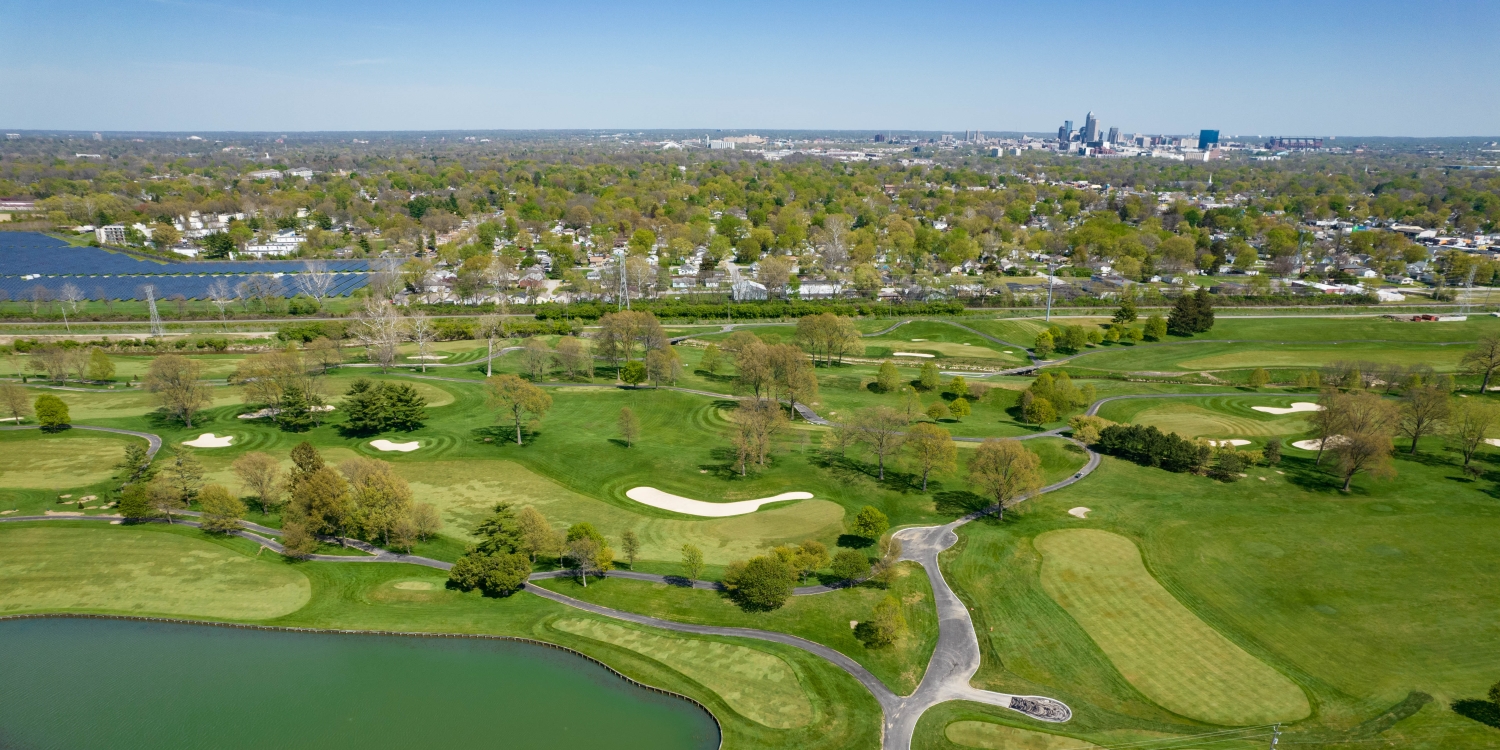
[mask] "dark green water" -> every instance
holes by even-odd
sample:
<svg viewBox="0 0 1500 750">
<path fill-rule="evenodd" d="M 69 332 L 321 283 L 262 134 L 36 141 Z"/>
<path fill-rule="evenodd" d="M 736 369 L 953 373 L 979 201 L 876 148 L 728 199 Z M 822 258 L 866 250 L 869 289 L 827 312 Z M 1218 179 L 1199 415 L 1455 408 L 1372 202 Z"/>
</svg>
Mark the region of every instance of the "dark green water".
<svg viewBox="0 0 1500 750">
<path fill-rule="evenodd" d="M 320 750 L 398 748 L 587 748 L 675 750 L 710 750 L 718 745 L 718 729 L 710 716 L 693 704 L 631 685 L 595 663 L 555 649 L 504 641 L 311 634 L 94 619 L 37 619 L 0 622 L 0 749 L 7 750 L 141 750 L 209 748 L 316 748 Z"/>
</svg>

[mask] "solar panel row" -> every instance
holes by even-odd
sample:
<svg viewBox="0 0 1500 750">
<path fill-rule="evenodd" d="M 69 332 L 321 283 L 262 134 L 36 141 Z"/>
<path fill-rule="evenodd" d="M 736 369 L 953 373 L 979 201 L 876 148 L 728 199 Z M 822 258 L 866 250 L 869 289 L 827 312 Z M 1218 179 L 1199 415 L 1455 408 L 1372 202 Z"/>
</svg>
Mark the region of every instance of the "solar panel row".
<svg viewBox="0 0 1500 750">
<path fill-rule="evenodd" d="M 180 294 L 189 299 L 207 299 L 210 285 L 218 279 L 225 280 L 230 294 L 254 295 L 245 286 L 262 283 L 272 285 L 281 296 L 289 297 L 311 291 L 304 278 L 293 276 L 273 277 L 256 274 L 227 274 L 209 277 L 191 276 L 153 276 L 63 277 L 28 279 L 17 277 L 0 277 L 0 295 L 9 300 L 32 300 L 38 288 L 42 290 L 42 300 L 52 300 L 61 295 L 64 285 L 72 283 L 87 299 L 145 299 L 144 286 L 151 285 L 158 300 Z M 327 296 L 345 296 L 369 283 L 370 273 L 343 273 L 336 274 Z"/>
<path fill-rule="evenodd" d="M 108 274 L 159 275 L 246 273 L 295 273 L 307 270 L 305 261 L 276 260 L 260 261 L 199 261 L 165 262 L 139 259 L 125 254 L 92 247 L 75 247 L 47 235 L 25 232 L 0 232 L 0 276 L 37 275 L 89 275 Z M 363 259 L 322 261 L 328 271 L 370 271 L 371 261 Z"/>
</svg>

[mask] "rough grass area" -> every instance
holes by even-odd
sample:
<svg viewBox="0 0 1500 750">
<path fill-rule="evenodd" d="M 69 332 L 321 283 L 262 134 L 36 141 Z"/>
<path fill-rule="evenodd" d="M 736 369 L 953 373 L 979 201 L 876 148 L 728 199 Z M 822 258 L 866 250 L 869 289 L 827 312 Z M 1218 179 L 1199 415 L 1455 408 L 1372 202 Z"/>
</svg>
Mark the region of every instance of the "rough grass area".
<svg viewBox="0 0 1500 750">
<path fill-rule="evenodd" d="M 21 489 L 61 490 L 94 484 L 109 479 L 115 472 L 114 467 L 123 459 L 125 447 L 131 441 L 144 445 L 144 441 L 126 436 L 106 437 L 97 432 L 86 433 L 79 431 L 50 435 L 35 430 L 0 434 L 0 486 Z"/>
<path fill-rule="evenodd" d="M 146 615 L 191 616 L 242 620 L 265 620 L 294 612 L 309 601 L 312 588 L 304 574 L 277 561 L 240 554 L 208 541 L 149 529 L 88 529 L 33 526 L 0 527 L 0 613 L 87 611 Z"/>
<path fill-rule="evenodd" d="M 1247 725 L 1291 721 L 1306 716 L 1310 709 L 1306 696 L 1295 684 L 1219 634 L 1173 598 L 1147 571 L 1133 542 L 1118 535 L 1091 529 L 1058 530 L 1038 536 L 1033 542 L 1043 555 L 1042 586 L 1085 630 L 1131 684 L 1164 708 L 1185 716 L 1221 725 Z"/>
<path fill-rule="evenodd" d="M 965 720 L 949 724 L 944 731 L 946 738 L 955 744 L 986 750 L 1095 750 L 1098 746 L 1064 736 L 1026 730 L 983 721 Z"/>
<path fill-rule="evenodd" d="M 865 357 L 889 357 L 895 352 L 934 354 L 934 359 L 958 358 L 987 360 L 999 367 L 1009 367 L 1027 364 L 1025 352 L 1017 347 L 1002 345 L 946 322 L 938 321 L 916 321 L 899 327 L 887 334 L 863 339 Z"/>
<path fill-rule="evenodd" d="M 553 628 L 628 649 L 664 663 L 715 692 L 736 711 L 753 721 L 773 728 L 786 729 L 803 726 L 813 721 L 814 712 L 793 668 L 778 656 L 750 647 L 726 642 L 662 635 L 616 624 L 594 620 L 562 619 L 552 623 Z"/>
</svg>

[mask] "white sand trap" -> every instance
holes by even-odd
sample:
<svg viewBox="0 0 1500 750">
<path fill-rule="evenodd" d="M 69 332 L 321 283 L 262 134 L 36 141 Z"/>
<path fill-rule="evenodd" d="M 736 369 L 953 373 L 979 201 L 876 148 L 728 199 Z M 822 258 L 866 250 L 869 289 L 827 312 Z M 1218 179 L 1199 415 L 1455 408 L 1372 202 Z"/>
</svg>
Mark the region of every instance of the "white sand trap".
<svg viewBox="0 0 1500 750">
<path fill-rule="evenodd" d="M 1226 447 L 1230 446 L 1237 447 L 1251 444 L 1250 441 L 1241 439 L 1229 439 L 1225 440 L 1210 440 L 1206 442 L 1212 447 Z"/>
<path fill-rule="evenodd" d="M 931 354 L 922 353 L 893 352 L 893 356 L 902 357 L 932 358 L 936 355 Z"/>
<path fill-rule="evenodd" d="M 410 355 L 405 358 L 413 360 L 442 360 L 448 358 L 448 355 Z"/>
<path fill-rule="evenodd" d="M 673 495 L 651 487 L 635 487 L 626 492 L 627 497 L 638 502 L 654 507 L 695 516 L 708 517 L 725 517 L 746 514 L 758 510 L 760 506 L 770 503 L 791 500 L 803 500 L 813 498 L 813 494 L 806 492 L 786 492 L 767 498 L 725 503 L 711 503 Z"/>
<path fill-rule="evenodd" d="M 50 516 L 80 517 L 85 515 L 83 512 L 69 512 L 46 510 L 43 515 Z"/>
<path fill-rule="evenodd" d="M 183 445 L 199 448 L 210 448 L 229 447 L 233 440 L 233 436 L 217 436 L 213 433 L 204 433 L 197 438 L 191 441 L 183 441 Z"/>
<path fill-rule="evenodd" d="M 923 342 L 928 341 L 924 338 L 915 338 L 910 340 L 913 342 Z"/>
<path fill-rule="evenodd" d="M 1067 511 L 1069 515 L 1082 519 L 1087 518 L 1087 514 L 1092 511 L 1090 508 L 1080 506 L 1071 509 Z"/>
<path fill-rule="evenodd" d="M 1282 415 L 1294 413 L 1319 411 L 1324 410 L 1322 406 L 1318 404 L 1310 402 L 1294 402 L 1288 407 L 1278 407 L 1258 406 L 1250 407 L 1254 410 L 1275 415 Z"/>
<path fill-rule="evenodd" d="M 1318 451 L 1322 446 L 1322 441 L 1315 439 L 1297 441 L 1292 443 L 1292 447 L 1310 451 Z M 1327 438 L 1328 447 L 1335 447 L 1344 441 L 1343 435 L 1335 435 Z"/>
<path fill-rule="evenodd" d="M 389 452 L 393 451 L 404 452 L 411 452 L 416 450 L 420 447 L 418 441 L 414 441 L 403 443 L 395 443 L 385 439 L 378 439 L 371 442 L 371 446 L 379 450 Z"/>
<path fill-rule="evenodd" d="M 1492 439 L 1485 439 L 1484 442 L 1490 445 L 1500 447 L 1500 439 L 1490 438 Z"/>
<path fill-rule="evenodd" d="M 265 408 L 254 412 L 239 415 L 238 418 L 243 419 L 255 419 L 278 415 L 281 410 L 273 408 Z M 330 412 L 335 410 L 334 405 L 324 405 L 322 406 L 313 406 L 308 409 L 312 412 Z"/>
<path fill-rule="evenodd" d="M 18 509 L 12 509 L 10 510 L 0 511 L 0 515 L 7 515 L 12 514 L 18 512 Z"/>
<path fill-rule="evenodd" d="M 18 423 L 24 418 L 16 417 L 8 417 L 4 418 L 0 418 L 0 422 L 5 422 L 14 421 Z"/>
</svg>

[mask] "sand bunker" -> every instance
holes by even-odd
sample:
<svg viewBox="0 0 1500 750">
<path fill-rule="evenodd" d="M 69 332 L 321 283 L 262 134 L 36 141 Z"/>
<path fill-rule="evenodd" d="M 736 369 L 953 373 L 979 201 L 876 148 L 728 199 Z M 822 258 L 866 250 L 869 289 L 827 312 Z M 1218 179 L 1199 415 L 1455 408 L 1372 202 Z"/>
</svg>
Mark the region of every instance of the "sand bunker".
<svg viewBox="0 0 1500 750">
<path fill-rule="evenodd" d="M 78 517 L 84 516 L 85 514 L 81 512 L 70 512 L 46 510 L 43 515 L 47 516 Z"/>
<path fill-rule="evenodd" d="M 936 355 L 923 353 L 893 352 L 893 356 L 900 357 L 932 358 Z"/>
<path fill-rule="evenodd" d="M 1228 447 L 1230 446 L 1237 447 L 1251 444 L 1249 440 L 1237 439 L 1228 439 L 1226 440 L 1210 440 L 1206 442 L 1212 447 Z"/>
<path fill-rule="evenodd" d="M 199 448 L 209 448 L 230 447 L 234 436 L 217 436 L 213 433 L 204 433 L 197 438 L 191 441 L 184 441 L 182 444 L 187 446 Z"/>
<path fill-rule="evenodd" d="M 448 358 L 448 355 L 409 355 L 406 359 L 417 360 L 442 360 Z"/>
<path fill-rule="evenodd" d="M 4 418 L 0 418 L 0 422 L 5 422 L 14 421 L 19 424 L 24 418 L 18 417 L 6 417 Z"/>
<path fill-rule="evenodd" d="M 1311 439 L 1293 442 L 1292 446 L 1303 450 L 1316 451 L 1320 450 L 1322 446 L 1322 441 L 1317 439 Z M 1327 438 L 1328 447 L 1332 448 L 1342 443 L 1345 439 L 1340 435 L 1335 435 Z"/>
<path fill-rule="evenodd" d="M 395 443 L 385 439 L 378 439 L 371 442 L 371 446 L 379 450 L 388 452 L 392 451 L 405 452 L 411 452 L 416 450 L 420 447 L 418 441 L 414 441 L 403 443 Z"/>
<path fill-rule="evenodd" d="M 1492 439 L 1485 439 L 1484 442 L 1490 445 L 1500 447 L 1500 439 L 1496 439 L 1490 438 Z"/>
<path fill-rule="evenodd" d="M 786 492 L 767 498 L 725 503 L 711 503 L 673 495 L 651 487 L 636 487 L 627 491 L 626 496 L 633 500 L 654 507 L 695 516 L 708 517 L 726 517 L 750 513 L 769 503 L 791 500 L 802 500 L 814 498 L 812 494 L 807 492 Z"/>
<path fill-rule="evenodd" d="M 1310 412 L 1323 410 L 1323 406 L 1310 402 L 1294 402 L 1288 407 L 1278 407 L 1258 406 L 1250 407 L 1254 410 L 1275 415 L 1282 415 L 1301 412 Z"/>
<path fill-rule="evenodd" d="M 1067 511 L 1069 515 L 1082 519 L 1087 518 L 1087 514 L 1092 511 L 1090 508 L 1080 506 L 1071 509 Z"/>
<path fill-rule="evenodd" d="M 0 515 L 7 515 L 17 513 L 19 509 L 9 509 L 11 510 L 0 511 Z"/>
<path fill-rule="evenodd" d="M 238 418 L 243 419 L 254 419 L 278 415 L 281 410 L 273 408 L 265 408 L 254 412 L 239 415 Z M 331 412 L 336 408 L 332 405 L 324 405 L 322 406 L 313 406 L 308 409 L 312 412 Z"/>
</svg>

